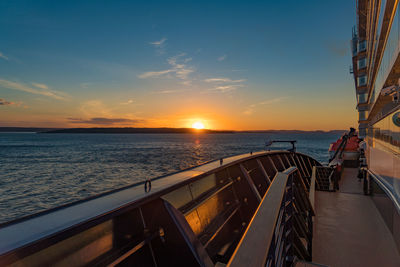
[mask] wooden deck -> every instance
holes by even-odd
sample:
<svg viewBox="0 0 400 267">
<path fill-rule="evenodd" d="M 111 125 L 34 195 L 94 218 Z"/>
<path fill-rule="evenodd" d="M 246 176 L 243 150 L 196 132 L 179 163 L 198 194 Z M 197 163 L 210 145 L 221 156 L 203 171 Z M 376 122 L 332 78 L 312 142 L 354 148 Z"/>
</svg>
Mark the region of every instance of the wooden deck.
<svg viewBox="0 0 400 267">
<path fill-rule="evenodd" d="M 362 267 L 373 266 L 400 266 L 400 256 L 392 236 L 384 221 L 372 200 L 369 196 L 362 195 L 362 182 L 357 181 L 357 168 L 346 168 L 343 173 L 340 183 L 340 190 L 337 192 L 327 192 L 317 191 L 315 198 L 315 208 L 316 214 L 314 224 L 313 253 L 313 262 L 334 267 L 358 266 Z"/>
</svg>

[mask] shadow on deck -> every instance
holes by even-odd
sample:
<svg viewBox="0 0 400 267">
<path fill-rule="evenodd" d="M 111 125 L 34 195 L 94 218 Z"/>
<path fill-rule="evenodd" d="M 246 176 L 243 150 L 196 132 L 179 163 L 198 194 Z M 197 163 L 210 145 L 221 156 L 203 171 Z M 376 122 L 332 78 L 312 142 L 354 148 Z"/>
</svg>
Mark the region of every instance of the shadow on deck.
<svg viewBox="0 0 400 267">
<path fill-rule="evenodd" d="M 336 266 L 400 266 L 400 256 L 392 236 L 389 230 L 371 198 L 362 194 L 362 182 L 357 181 L 357 168 L 345 168 L 342 174 L 339 191 L 333 192 L 316 191 L 315 196 L 315 209 L 316 213 L 314 225 L 313 252 L 313 262 L 335 267 Z"/>
</svg>

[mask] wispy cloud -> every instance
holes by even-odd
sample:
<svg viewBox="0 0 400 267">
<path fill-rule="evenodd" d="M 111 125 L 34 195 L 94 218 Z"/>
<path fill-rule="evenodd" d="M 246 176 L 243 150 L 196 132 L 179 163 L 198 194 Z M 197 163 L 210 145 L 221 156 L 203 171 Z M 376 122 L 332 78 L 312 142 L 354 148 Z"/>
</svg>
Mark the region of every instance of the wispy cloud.
<svg viewBox="0 0 400 267">
<path fill-rule="evenodd" d="M 194 70 L 194 69 L 186 64 L 188 62 L 192 59 L 190 58 L 185 58 L 186 55 L 187 54 L 183 53 L 176 56 L 168 58 L 167 61 L 171 68 L 165 70 L 157 71 L 151 71 L 143 73 L 138 76 L 140 78 L 151 78 L 164 77 L 169 74 L 174 74 L 175 77 L 182 80 L 186 80 L 188 79 L 188 75 L 195 71 Z"/>
<path fill-rule="evenodd" d="M 164 45 L 167 40 L 167 38 L 162 38 L 162 39 L 158 41 L 150 42 L 149 44 L 153 45 L 157 47 L 161 47 L 164 46 Z"/>
<path fill-rule="evenodd" d="M 165 52 L 165 49 L 167 38 L 162 38 L 162 39 L 158 41 L 150 42 L 149 44 L 155 47 L 157 52 L 157 53 L 162 54 L 166 53 Z"/>
<path fill-rule="evenodd" d="M 217 86 L 213 88 L 210 89 L 210 91 L 216 91 L 224 93 L 228 92 L 233 91 L 240 87 L 243 87 L 243 85 L 220 85 L 222 86 Z"/>
<path fill-rule="evenodd" d="M 8 61 L 10 59 L 6 56 L 5 56 L 1 51 L 0 54 L 0 58 Z"/>
<path fill-rule="evenodd" d="M 37 84 L 35 85 L 40 85 L 42 87 L 34 86 L 32 87 L 23 83 L 16 82 L 3 79 L 0 79 L 0 87 L 21 91 L 33 94 L 46 96 L 49 97 L 59 100 L 64 100 L 67 98 L 67 94 L 57 91 L 49 89 L 49 87 L 43 84 Z M 44 87 L 48 88 L 46 89 L 42 88 Z"/>
<path fill-rule="evenodd" d="M 172 89 L 170 90 L 166 90 L 154 91 L 153 94 L 166 94 L 179 93 L 184 92 L 189 90 L 183 89 Z"/>
<path fill-rule="evenodd" d="M 274 98 L 260 102 L 249 105 L 243 112 L 243 114 L 248 115 L 252 115 L 255 111 L 255 109 L 259 106 L 271 104 L 276 103 L 278 103 L 288 98 L 289 97 L 276 97 L 278 98 Z"/>
<path fill-rule="evenodd" d="M 32 82 L 31 84 L 35 87 L 45 90 L 48 90 L 49 89 L 47 85 L 39 83 L 36 83 Z"/>
<path fill-rule="evenodd" d="M 134 100 L 132 99 L 129 100 L 125 102 L 122 102 L 121 105 L 128 105 L 134 103 Z"/>
<path fill-rule="evenodd" d="M 241 83 L 246 81 L 246 79 L 233 80 L 228 78 L 207 78 L 209 79 L 205 79 L 204 81 L 210 83 Z"/>
<path fill-rule="evenodd" d="M 171 65 L 175 73 L 177 78 L 179 78 L 183 80 L 186 80 L 188 75 L 194 71 L 191 67 L 188 67 L 185 63 L 189 62 L 192 59 L 190 58 L 183 58 L 187 55 L 184 53 L 182 53 L 178 55 L 177 56 L 168 58 L 167 62 Z"/>
<path fill-rule="evenodd" d="M 227 55 L 223 55 L 217 58 L 217 60 L 221 62 L 222 61 L 224 61 L 227 57 Z"/>
<path fill-rule="evenodd" d="M 172 72 L 175 71 L 172 69 L 167 69 L 169 70 L 155 71 L 151 71 L 140 74 L 138 77 L 144 79 L 144 78 L 148 78 L 159 77 Z"/>
<path fill-rule="evenodd" d="M 244 86 L 243 83 L 247 80 L 243 79 L 233 80 L 229 78 L 222 77 L 219 77 L 215 78 L 210 78 L 203 80 L 207 83 L 210 83 L 214 85 L 214 87 L 208 90 L 212 91 L 215 91 L 224 93 L 232 91 Z"/>
<path fill-rule="evenodd" d="M 109 118 L 97 117 L 95 118 L 86 119 L 76 118 L 67 118 L 68 122 L 73 123 L 82 124 L 103 125 L 111 125 L 115 124 L 126 125 L 133 125 L 139 123 L 143 123 L 144 121 L 145 120 L 137 119 L 117 118 Z"/>
</svg>

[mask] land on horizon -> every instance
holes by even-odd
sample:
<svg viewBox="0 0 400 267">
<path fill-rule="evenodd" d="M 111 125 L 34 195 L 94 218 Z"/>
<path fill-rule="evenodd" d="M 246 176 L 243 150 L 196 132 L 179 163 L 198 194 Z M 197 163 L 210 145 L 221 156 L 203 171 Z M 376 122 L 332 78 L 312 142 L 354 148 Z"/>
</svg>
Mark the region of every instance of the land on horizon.
<svg viewBox="0 0 400 267">
<path fill-rule="evenodd" d="M 48 133 L 103 133 L 118 134 L 124 133 L 128 134 L 143 133 L 158 133 L 162 134 L 167 133 L 336 133 L 341 134 L 347 130 L 329 130 L 331 131 L 315 130 L 310 131 L 304 130 L 236 130 L 223 130 L 201 129 L 201 130 L 190 128 L 172 128 L 168 127 L 150 128 L 121 127 L 104 127 L 82 128 L 51 128 L 29 127 L 0 127 L 0 132 L 25 132 Z"/>
</svg>

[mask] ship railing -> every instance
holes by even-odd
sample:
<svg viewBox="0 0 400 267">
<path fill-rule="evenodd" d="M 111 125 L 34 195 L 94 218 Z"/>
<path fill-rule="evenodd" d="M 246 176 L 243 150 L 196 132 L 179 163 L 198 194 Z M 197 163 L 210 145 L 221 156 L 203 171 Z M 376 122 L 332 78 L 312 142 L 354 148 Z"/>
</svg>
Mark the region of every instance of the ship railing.
<svg viewBox="0 0 400 267">
<path fill-rule="evenodd" d="M 229 262 L 227 266 L 291 266 L 297 260 L 312 261 L 312 236 L 314 211 L 309 198 L 309 193 L 299 171 L 296 167 L 291 167 L 282 172 L 278 172 L 272 182 L 267 192 L 264 196 L 245 233 Z"/>
<path fill-rule="evenodd" d="M 382 195 L 382 192 L 388 198 L 389 198 L 394 208 L 393 211 L 396 210 L 400 215 L 400 201 L 393 189 L 393 186 L 392 186 L 384 179 L 378 174 L 369 169 L 366 169 L 368 175 L 367 175 L 364 180 L 364 194 L 369 195 L 373 195 L 378 194 Z M 372 185 L 376 183 L 376 186 Z M 379 189 L 377 187 L 378 185 Z"/>
<path fill-rule="evenodd" d="M 313 166 L 313 175 L 312 180 L 314 177 L 315 181 L 315 189 L 319 191 L 329 191 L 333 192 L 337 190 L 338 188 L 338 176 L 336 172 L 334 167 L 326 166 Z"/>
<path fill-rule="evenodd" d="M 153 180 L 153 189 L 143 194 L 143 183 L 71 205 L 58 208 L 0 228 L 0 266 L 13 264 L 35 266 L 60 265 L 88 265 L 92 266 L 119 265 L 156 265 L 160 262 L 166 262 L 175 266 L 213 266 L 215 262 L 224 263 L 228 262 L 250 223 L 256 221 L 253 217 L 256 211 L 268 220 L 269 214 L 276 214 L 273 221 L 265 221 L 259 230 L 260 236 L 267 230 L 274 233 L 268 243 L 272 248 L 266 252 L 270 262 L 296 257 L 300 259 L 308 259 L 311 255 L 312 223 L 311 218 L 313 210 L 307 196 L 313 192 L 312 167 L 321 164 L 304 154 L 284 151 L 256 153 L 225 159 L 222 166 L 217 162 L 212 162 L 179 174 Z M 205 228 L 196 228 L 201 220 Z M 262 207 L 258 208 L 262 200 Z"/>
</svg>

